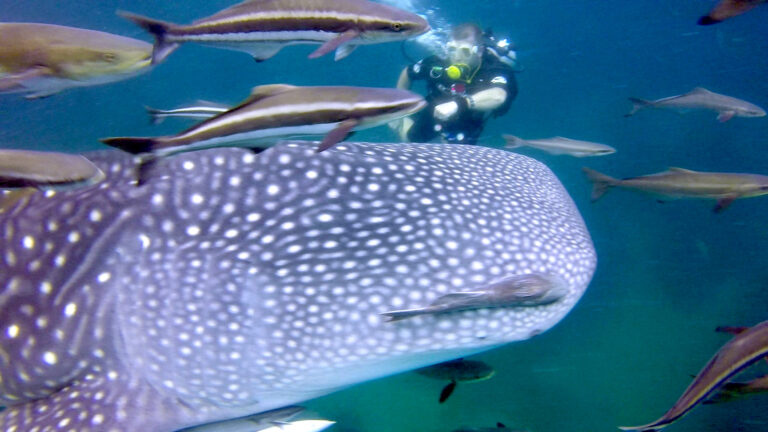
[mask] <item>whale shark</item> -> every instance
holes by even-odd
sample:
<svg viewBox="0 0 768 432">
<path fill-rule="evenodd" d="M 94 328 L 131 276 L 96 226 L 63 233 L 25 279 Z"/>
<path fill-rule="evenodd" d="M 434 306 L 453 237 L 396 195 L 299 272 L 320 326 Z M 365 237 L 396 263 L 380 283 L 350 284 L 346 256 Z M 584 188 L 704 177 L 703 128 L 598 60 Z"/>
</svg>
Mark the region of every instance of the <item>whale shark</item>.
<svg viewBox="0 0 768 432">
<path fill-rule="evenodd" d="M 587 288 L 596 266 L 596 254 L 581 215 L 563 186 L 546 166 L 528 157 L 497 149 L 465 145 L 341 143 L 327 152 L 315 153 L 316 142 L 284 142 L 259 153 L 237 148 L 201 150 L 160 161 L 145 185 L 136 187 L 133 158 L 111 149 L 86 155 L 107 177 L 98 184 L 71 189 L 39 191 L 14 200 L 0 215 L 0 398 L 0 430 L 14 432 L 37 430 L 114 431 L 170 431 L 246 416 L 305 401 L 365 381 L 481 352 L 510 342 L 525 340 L 551 328 L 568 314 Z M 510 276 L 533 273 L 554 275 L 563 281 L 565 292 L 559 301 L 527 307 L 479 308 L 389 322 L 382 312 L 422 307 L 450 293 L 474 290 Z"/>
</svg>

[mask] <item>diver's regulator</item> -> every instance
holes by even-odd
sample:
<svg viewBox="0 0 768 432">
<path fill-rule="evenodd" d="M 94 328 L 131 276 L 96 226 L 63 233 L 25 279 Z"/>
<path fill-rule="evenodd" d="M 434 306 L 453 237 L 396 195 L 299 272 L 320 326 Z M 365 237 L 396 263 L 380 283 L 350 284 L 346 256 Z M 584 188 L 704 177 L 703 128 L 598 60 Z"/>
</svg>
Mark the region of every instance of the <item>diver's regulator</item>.
<svg viewBox="0 0 768 432">
<path fill-rule="evenodd" d="M 512 49 L 512 45 L 507 38 L 497 40 L 493 35 L 490 29 L 484 33 L 484 45 L 488 53 L 493 56 L 501 62 L 514 69 L 520 71 L 516 68 L 517 62 L 516 52 Z M 456 63 L 447 67 L 435 66 L 430 70 L 430 76 L 434 79 L 444 75 L 449 79 L 455 81 L 471 81 L 472 69 L 469 65 L 462 63 Z"/>
</svg>

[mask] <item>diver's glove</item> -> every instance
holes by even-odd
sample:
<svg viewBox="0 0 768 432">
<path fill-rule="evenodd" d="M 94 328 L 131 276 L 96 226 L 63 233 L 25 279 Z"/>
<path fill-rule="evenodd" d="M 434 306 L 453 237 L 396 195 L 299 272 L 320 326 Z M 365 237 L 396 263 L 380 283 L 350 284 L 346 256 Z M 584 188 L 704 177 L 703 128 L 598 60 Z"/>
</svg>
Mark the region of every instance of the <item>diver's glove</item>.
<svg viewBox="0 0 768 432">
<path fill-rule="evenodd" d="M 452 117 L 457 113 L 459 108 L 458 104 L 454 101 L 449 101 L 435 106 L 433 114 L 434 118 L 440 121 L 444 121 Z"/>
<path fill-rule="evenodd" d="M 460 97 L 453 101 L 443 103 L 435 106 L 433 113 L 434 118 L 439 121 L 446 121 L 455 115 L 460 111 L 465 111 L 474 108 L 474 102 L 471 96 L 467 96 L 465 97 Z"/>
</svg>

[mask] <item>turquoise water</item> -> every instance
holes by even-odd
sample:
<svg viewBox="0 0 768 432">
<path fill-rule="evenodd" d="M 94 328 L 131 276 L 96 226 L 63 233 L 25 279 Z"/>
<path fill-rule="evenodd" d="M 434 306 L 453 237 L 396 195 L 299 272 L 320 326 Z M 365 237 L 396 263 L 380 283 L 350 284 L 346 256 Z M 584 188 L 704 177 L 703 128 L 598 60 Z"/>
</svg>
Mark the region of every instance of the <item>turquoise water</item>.
<svg viewBox="0 0 768 432">
<path fill-rule="evenodd" d="M 572 194 L 592 234 L 599 256 L 598 270 L 584 298 L 564 321 L 544 335 L 478 356 L 496 367 L 498 375 L 486 382 L 462 385 L 445 405 L 436 404 L 442 384 L 414 374 L 404 374 L 361 385 L 306 404 L 322 416 L 339 421 L 333 432 L 449 431 L 463 425 L 488 426 L 498 422 L 532 431 L 612 431 L 618 425 L 642 424 L 657 418 L 672 405 L 691 379 L 728 337 L 712 331 L 719 325 L 751 325 L 768 318 L 768 197 L 737 201 L 724 214 L 712 214 L 710 201 L 683 201 L 660 204 L 647 197 L 615 190 L 593 205 L 589 201 L 589 185 L 580 172 L 582 164 L 620 177 L 645 174 L 676 166 L 699 170 L 768 173 L 768 118 L 740 119 L 718 124 L 713 113 L 642 112 L 630 119 L 622 116 L 630 107 L 627 96 L 655 98 L 679 94 L 699 86 L 768 107 L 768 6 L 713 27 L 696 27 L 696 19 L 712 5 L 711 1 L 668 2 L 650 1 L 637 2 L 514 0 L 470 2 L 414 0 L 400 3 L 429 16 L 435 26 L 472 20 L 516 42 L 524 71 L 518 75 L 520 94 L 509 113 L 486 127 L 487 144 L 495 145 L 501 132 L 532 138 L 559 135 L 602 142 L 618 148 L 617 154 L 593 160 L 548 156 L 534 150 L 521 151 L 549 165 Z M 255 85 L 281 82 L 302 85 L 334 84 L 391 86 L 406 63 L 398 44 L 364 46 L 339 63 L 328 56 L 309 62 L 305 57 L 312 47 L 289 47 L 272 59 L 259 65 L 243 54 L 189 44 L 148 74 L 110 85 L 73 90 L 39 101 L 26 101 L 14 95 L 0 96 L 0 146 L 77 152 L 102 148 L 97 138 L 119 135 L 152 135 L 175 132 L 181 124 L 169 121 L 159 126 L 149 125 L 142 106 L 168 108 L 202 99 L 227 103 L 238 102 Z M 7 21 L 36 21 L 96 29 L 148 40 L 141 30 L 113 14 L 123 9 L 183 23 L 231 5 L 231 0 L 200 0 L 165 2 L 132 0 L 0 2 L 0 19 Z M 679 431 L 768 431 L 768 396 L 759 396 L 726 404 L 701 407 L 668 430 Z M 359 133 L 354 139 L 390 141 L 395 139 L 385 127 Z M 428 54 L 428 48 L 411 42 L 406 49 L 413 56 Z M 761 363 L 747 374 L 766 373 L 768 366 Z"/>
</svg>

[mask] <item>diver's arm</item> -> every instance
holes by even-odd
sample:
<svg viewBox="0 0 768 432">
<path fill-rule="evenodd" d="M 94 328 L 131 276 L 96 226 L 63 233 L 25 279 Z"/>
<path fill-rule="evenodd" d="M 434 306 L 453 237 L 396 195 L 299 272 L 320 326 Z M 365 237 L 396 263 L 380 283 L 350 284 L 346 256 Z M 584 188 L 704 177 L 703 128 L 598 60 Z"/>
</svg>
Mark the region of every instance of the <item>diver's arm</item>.
<svg viewBox="0 0 768 432">
<path fill-rule="evenodd" d="M 506 90 L 500 87 L 492 87 L 466 96 L 468 107 L 469 109 L 479 111 L 490 111 L 494 110 L 500 106 L 506 101 L 507 95 Z"/>
<path fill-rule="evenodd" d="M 465 107 L 461 109 L 480 111 L 483 112 L 495 110 L 505 102 L 508 93 L 503 88 L 497 87 L 491 88 L 479 91 L 473 94 L 462 97 L 453 101 L 446 102 L 436 106 L 433 114 L 436 119 L 441 120 L 446 120 L 456 114 L 460 110 L 459 101 Z"/>
<path fill-rule="evenodd" d="M 398 79 L 396 87 L 399 89 L 403 89 L 406 90 L 410 89 L 412 83 L 408 73 L 409 69 L 408 67 L 407 67 L 402 70 Z"/>
</svg>

